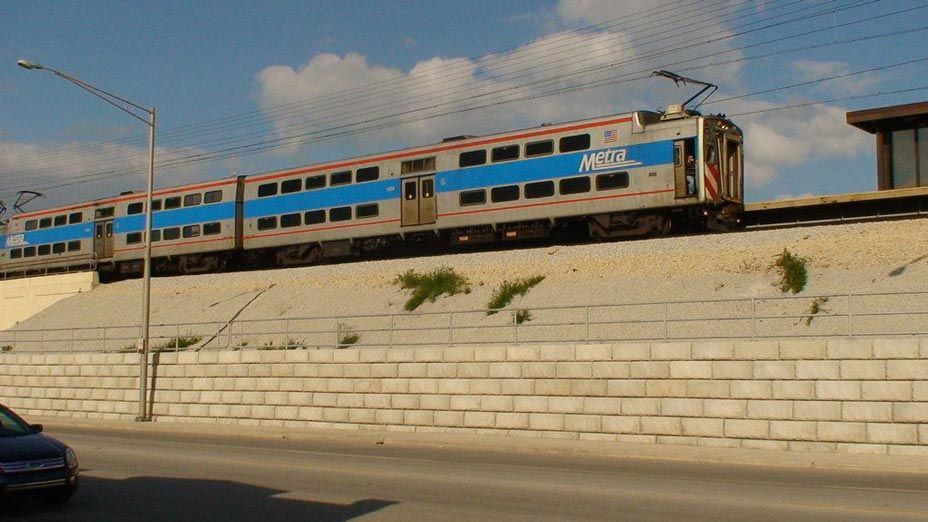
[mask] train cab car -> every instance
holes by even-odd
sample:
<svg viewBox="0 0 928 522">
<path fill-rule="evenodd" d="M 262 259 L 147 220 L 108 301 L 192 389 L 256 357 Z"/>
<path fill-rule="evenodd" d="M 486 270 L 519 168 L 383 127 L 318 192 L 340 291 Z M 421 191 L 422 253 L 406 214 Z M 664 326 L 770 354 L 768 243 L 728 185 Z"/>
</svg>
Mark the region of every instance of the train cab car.
<svg viewBox="0 0 928 522">
<path fill-rule="evenodd" d="M 91 218 L 93 211 L 89 204 L 86 204 L 13 215 L 10 219 L 5 230 L 0 236 L 0 278 L 19 277 L 61 272 L 77 269 L 93 269 L 96 265 L 96 257 L 93 250 L 93 223 Z"/>
</svg>

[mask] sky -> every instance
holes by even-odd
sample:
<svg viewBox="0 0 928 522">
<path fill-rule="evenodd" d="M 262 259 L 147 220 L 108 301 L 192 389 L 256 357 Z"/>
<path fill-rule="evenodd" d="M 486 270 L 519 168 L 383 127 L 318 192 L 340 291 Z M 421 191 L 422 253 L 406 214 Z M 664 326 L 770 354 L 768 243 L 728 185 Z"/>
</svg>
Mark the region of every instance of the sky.
<svg viewBox="0 0 928 522">
<path fill-rule="evenodd" d="M 874 137 L 845 123 L 847 111 L 928 100 L 928 0 L 511 0 L 423 1 L 402 0 L 155 2 L 6 0 L 0 4 L 0 199 L 10 208 L 19 190 L 38 190 L 46 196 L 27 205 L 26 211 L 109 196 L 128 190 L 144 190 L 147 165 L 147 126 L 47 71 L 31 71 L 15 66 L 20 58 L 57 69 L 156 112 L 156 187 L 294 167 L 323 161 L 437 142 L 446 136 L 486 134 L 637 110 L 655 110 L 689 99 L 700 87 L 648 76 L 651 71 L 665 69 L 720 86 L 699 111 L 728 114 L 745 131 L 746 201 L 875 190 Z"/>
</svg>

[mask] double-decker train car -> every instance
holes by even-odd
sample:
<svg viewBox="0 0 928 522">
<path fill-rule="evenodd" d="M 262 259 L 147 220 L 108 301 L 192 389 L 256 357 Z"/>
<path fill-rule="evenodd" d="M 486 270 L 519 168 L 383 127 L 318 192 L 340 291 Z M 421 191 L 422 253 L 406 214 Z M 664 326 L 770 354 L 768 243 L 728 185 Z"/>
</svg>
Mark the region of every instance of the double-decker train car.
<svg viewBox="0 0 928 522">
<path fill-rule="evenodd" d="M 665 233 L 678 225 L 724 229 L 738 224 L 743 207 L 743 138 L 739 128 L 723 116 L 704 116 L 676 105 L 663 113 L 641 111 L 480 137 L 460 136 L 432 145 L 285 170 L 159 190 L 153 204 L 153 266 L 157 272 L 191 273 L 220 270 L 230 261 L 254 264 L 298 265 L 357 254 L 395 244 L 427 240 L 462 245 L 545 237 L 557 229 L 583 229 L 594 239 Z M 13 216 L 5 236 L 0 237 L 0 276 L 27 275 L 39 266 L 61 270 L 89 257 L 100 270 L 140 274 L 144 245 L 144 194 L 127 194 L 116 198 Z"/>
</svg>

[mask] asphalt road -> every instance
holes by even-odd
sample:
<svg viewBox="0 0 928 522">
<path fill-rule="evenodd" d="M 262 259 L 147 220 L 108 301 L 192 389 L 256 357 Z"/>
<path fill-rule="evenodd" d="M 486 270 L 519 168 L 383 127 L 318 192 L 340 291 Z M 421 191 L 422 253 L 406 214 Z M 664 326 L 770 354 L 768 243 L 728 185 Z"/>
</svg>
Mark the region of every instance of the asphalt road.
<svg viewBox="0 0 928 522">
<path fill-rule="evenodd" d="M 80 455 L 82 487 L 67 505 L 52 508 L 32 499 L 20 499 L 0 506 L 0 520 L 59 521 L 227 521 L 462 520 L 739 520 L 763 521 L 832 520 L 928 520 L 928 478 L 922 475 L 727 465 L 544 454 L 503 453 L 378 445 L 187 435 L 141 434 L 84 430 L 52 434 L 72 445 Z"/>
</svg>

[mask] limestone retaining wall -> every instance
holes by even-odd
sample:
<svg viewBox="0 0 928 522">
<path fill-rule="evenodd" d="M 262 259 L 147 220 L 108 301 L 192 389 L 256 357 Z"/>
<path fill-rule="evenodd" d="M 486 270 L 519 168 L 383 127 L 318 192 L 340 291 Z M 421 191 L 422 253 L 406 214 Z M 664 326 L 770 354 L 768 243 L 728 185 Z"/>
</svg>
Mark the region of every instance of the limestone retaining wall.
<svg viewBox="0 0 928 522">
<path fill-rule="evenodd" d="M 196 351 L 157 354 L 151 371 L 155 422 L 198 422 L 301 427 L 502 434 L 507 435 L 811 451 L 928 455 L 928 339 L 900 339 L 807 341 L 426 347 L 381 349 Z M 26 415 L 133 419 L 137 412 L 138 354 L 50 354 L 0 353 L 0 400 Z"/>
</svg>

